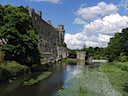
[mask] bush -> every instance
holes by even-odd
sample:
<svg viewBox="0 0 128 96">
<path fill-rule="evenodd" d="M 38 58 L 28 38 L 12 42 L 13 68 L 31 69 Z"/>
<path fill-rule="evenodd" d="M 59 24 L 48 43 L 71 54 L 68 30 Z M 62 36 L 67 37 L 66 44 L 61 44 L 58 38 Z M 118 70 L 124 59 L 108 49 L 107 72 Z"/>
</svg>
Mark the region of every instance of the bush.
<svg viewBox="0 0 128 96">
<path fill-rule="evenodd" d="M 30 72 L 30 70 L 27 66 L 23 65 L 21 65 L 18 63 L 14 61 L 7 61 L 0 64 L 2 78 L 1 81 L 2 81 L 6 80 L 7 82 L 7 80 L 12 78 L 15 77 L 26 74 L 26 73 Z"/>
<path fill-rule="evenodd" d="M 124 62 L 128 61 L 128 58 L 124 53 L 120 53 L 119 60 L 120 62 Z"/>
<path fill-rule="evenodd" d="M 67 57 L 72 58 L 76 58 L 76 51 L 74 50 L 69 50 L 69 56 Z"/>
</svg>

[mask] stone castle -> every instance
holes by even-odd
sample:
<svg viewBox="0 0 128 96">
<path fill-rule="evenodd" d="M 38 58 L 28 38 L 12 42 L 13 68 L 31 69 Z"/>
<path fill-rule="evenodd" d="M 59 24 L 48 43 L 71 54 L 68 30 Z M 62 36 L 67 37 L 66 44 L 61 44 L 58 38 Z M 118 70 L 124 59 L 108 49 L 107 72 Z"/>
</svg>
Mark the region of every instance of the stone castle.
<svg viewBox="0 0 128 96">
<path fill-rule="evenodd" d="M 38 33 L 39 37 L 39 43 L 38 45 L 41 51 L 41 55 L 43 59 L 44 58 L 48 60 L 50 62 L 54 60 L 56 60 L 57 61 L 63 59 L 61 58 L 66 58 L 68 54 L 68 51 L 65 45 L 67 45 L 64 42 L 64 33 L 65 35 L 64 25 L 59 25 L 57 26 L 59 27 L 55 28 L 51 25 L 51 21 L 49 19 L 46 23 L 46 21 L 42 19 L 42 13 L 43 12 L 39 11 L 37 13 L 34 11 L 35 10 L 31 8 L 31 9 L 28 9 L 28 5 L 27 8 L 26 6 L 27 10 L 29 10 L 29 15 L 32 19 L 32 23 L 34 28 L 35 28 Z"/>
</svg>

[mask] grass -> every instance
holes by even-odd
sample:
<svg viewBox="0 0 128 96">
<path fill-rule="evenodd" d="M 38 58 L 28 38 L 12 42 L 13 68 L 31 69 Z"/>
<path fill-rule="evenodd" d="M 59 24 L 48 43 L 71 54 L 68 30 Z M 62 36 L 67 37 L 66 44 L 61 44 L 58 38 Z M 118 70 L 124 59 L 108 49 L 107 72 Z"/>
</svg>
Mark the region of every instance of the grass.
<svg viewBox="0 0 128 96">
<path fill-rule="evenodd" d="M 0 79 L 1 82 L 8 81 L 10 80 L 8 79 L 13 79 L 13 77 L 16 77 L 27 73 L 31 71 L 30 70 L 27 66 L 23 65 L 21 65 L 18 63 L 14 61 L 8 61 L 0 63 L 1 73 L 2 77 L 0 78 L 1 80 Z"/>
<path fill-rule="evenodd" d="M 69 81 L 67 85 L 64 85 L 62 89 L 58 91 L 58 96 L 128 96 L 128 72 L 127 70 L 128 62 L 123 63 L 117 62 L 111 62 L 113 63 L 101 64 L 102 65 L 98 68 L 91 69 L 89 68 L 84 68 L 82 69 L 82 73 L 78 74 L 70 81 Z"/>
<path fill-rule="evenodd" d="M 128 86 L 127 88 L 128 80 L 128 62 L 120 63 L 122 62 L 114 62 L 104 65 L 102 65 L 99 69 L 100 72 L 104 72 L 107 76 L 109 80 L 109 81 L 113 87 L 114 88 L 123 94 L 123 96 L 128 96 Z"/>
<path fill-rule="evenodd" d="M 73 79 L 70 81 L 68 82 L 70 83 L 65 86 L 63 86 L 63 88 L 58 91 L 58 96 L 86 96 L 87 91 L 85 85 L 84 87 L 85 83 L 83 80 L 81 76 L 79 77 L 77 77 Z"/>
<path fill-rule="evenodd" d="M 30 70 L 27 66 L 23 65 L 21 65 L 18 63 L 14 61 L 5 61 L 7 62 L 0 63 L 0 66 L 2 70 L 7 71 L 10 75 L 11 76 L 18 76 L 19 75 L 28 73 Z"/>
<path fill-rule="evenodd" d="M 122 69 L 115 66 L 115 64 L 111 63 L 107 63 L 109 64 L 105 64 L 101 65 L 98 71 L 101 72 L 123 72 L 123 70 Z"/>
<path fill-rule="evenodd" d="M 62 62 L 67 63 L 76 63 L 77 61 L 77 59 L 71 58 L 66 58 L 68 59 L 63 59 Z"/>
<path fill-rule="evenodd" d="M 39 82 L 40 81 L 44 79 L 50 75 L 51 75 L 51 72 L 44 72 L 42 73 L 35 78 L 30 79 L 24 82 L 23 85 L 25 86 L 29 86 Z"/>
</svg>

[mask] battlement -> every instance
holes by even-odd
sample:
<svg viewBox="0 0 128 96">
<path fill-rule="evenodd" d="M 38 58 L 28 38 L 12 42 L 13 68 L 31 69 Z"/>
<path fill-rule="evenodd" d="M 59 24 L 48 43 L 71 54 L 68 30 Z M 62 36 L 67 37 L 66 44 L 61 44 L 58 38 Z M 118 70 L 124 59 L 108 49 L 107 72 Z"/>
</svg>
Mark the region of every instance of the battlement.
<svg viewBox="0 0 128 96">
<path fill-rule="evenodd" d="M 57 29 L 61 32 L 65 32 L 64 27 L 64 25 L 58 25 Z"/>
<path fill-rule="evenodd" d="M 47 23 L 51 25 L 51 20 L 48 20 Z"/>
<path fill-rule="evenodd" d="M 32 8 L 29 9 L 29 6 L 27 4 L 26 9 L 27 10 L 29 11 L 29 16 L 32 17 L 34 13 L 36 14 L 41 18 L 42 18 L 42 11 L 37 11 L 37 14 L 34 9 Z"/>
<path fill-rule="evenodd" d="M 42 11 L 38 11 L 37 13 L 41 18 L 42 16 Z"/>
</svg>

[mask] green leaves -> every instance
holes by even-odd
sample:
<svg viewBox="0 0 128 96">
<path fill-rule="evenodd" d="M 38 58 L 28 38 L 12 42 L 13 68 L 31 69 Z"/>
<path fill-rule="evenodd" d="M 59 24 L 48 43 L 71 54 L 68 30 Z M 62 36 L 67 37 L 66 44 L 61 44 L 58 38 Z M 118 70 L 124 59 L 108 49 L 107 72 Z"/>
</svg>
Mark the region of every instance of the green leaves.
<svg viewBox="0 0 128 96">
<path fill-rule="evenodd" d="M 122 33 L 115 33 L 115 36 L 111 38 L 109 43 L 108 44 L 107 51 L 106 52 L 109 58 L 114 59 L 120 59 L 122 61 L 127 61 L 128 51 L 128 28 L 125 29 L 124 30 L 123 28 Z M 125 54 L 123 55 L 125 56 L 121 57 L 121 53 Z"/>
<path fill-rule="evenodd" d="M 5 39 L 7 43 L 2 46 L 3 51 L 5 51 L 5 59 L 8 60 L 14 60 L 22 64 L 25 64 L 31 67 L 33 63 L 34 64 L 39 63 L 40 58 L 38 48 L 38 35 L 34 28 L 33 28 L 30 17 L 29 18 L 28 12 L 23 6 L 17 7 L 15 7 L 10 5 L 6 5 L 2 7 L 0 5 L 0 11 L 2 8 L 3 23 L 2 21 L 3 25 L 0 28 L 0 38 L 4 38 Z M 33 57 L 37 56 L 36 57 L 36 58 Z M 0 15 L 1 17 L 1 13 Z"/>
</svg>

